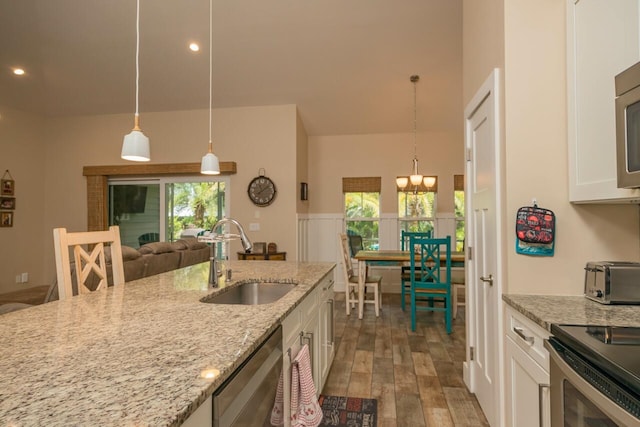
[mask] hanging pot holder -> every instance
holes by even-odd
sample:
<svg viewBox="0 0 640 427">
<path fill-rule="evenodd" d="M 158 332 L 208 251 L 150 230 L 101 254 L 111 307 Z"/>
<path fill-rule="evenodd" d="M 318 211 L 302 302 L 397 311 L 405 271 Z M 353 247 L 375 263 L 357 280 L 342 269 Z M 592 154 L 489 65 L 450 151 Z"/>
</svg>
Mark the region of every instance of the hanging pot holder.
<svg viewBox="0 0 640 427">
<path fill-rule="evenodd" d="M 521 207 L 517 212 L 516 221 L 516 253 L 534 256 L 553 256 L 555 243 L 555 215 L 551 210 L 540 208 L 535 203 L 534 206 Z"/>
</svg>

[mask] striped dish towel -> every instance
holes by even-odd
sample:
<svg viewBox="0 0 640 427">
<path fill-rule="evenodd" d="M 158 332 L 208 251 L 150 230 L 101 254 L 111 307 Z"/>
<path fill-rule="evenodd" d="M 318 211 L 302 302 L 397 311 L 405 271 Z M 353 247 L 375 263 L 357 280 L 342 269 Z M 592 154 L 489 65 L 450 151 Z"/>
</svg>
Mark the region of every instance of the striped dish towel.
<svg viewBox="0 0 640 427">
<path fill-rule="evenodd" d="M 316 397 L 316 391 L 312 376 L 311 363 L 308 345 L 305 344 L 298 353 L 294 361 L 292 368 L 291 401 L 291 423 L 292 427 L 317 427 L 322 421 L 323 415 L 321 407 Z"/>
<path fill-rule="evenodd" d="M 281 371 L 277 387 L 276 395 L 273 408 L 272 409 L 270 421 L 272 426 L 284 426 L 284 404 L 283 383 L 283 379 L 284 371 Z"/>
</svg>

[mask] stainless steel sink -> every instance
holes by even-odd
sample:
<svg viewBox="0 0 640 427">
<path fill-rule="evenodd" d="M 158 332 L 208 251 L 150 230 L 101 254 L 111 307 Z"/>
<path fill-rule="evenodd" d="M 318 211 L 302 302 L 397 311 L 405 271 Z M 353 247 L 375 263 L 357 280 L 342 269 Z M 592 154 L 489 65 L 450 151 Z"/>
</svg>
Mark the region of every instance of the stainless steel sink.
<svg viewBox="0 0 640 427">
<path fill-rule="evenodd" d="M 220 304 L 230 304 L 249 305 L 266 304 L 274 302 L 280 299 L 296 286 L 296 283 L 264 282 L 246 282 L 214 295 L 206 297 L 200 301 L 207 303 Z"/>
</svg>

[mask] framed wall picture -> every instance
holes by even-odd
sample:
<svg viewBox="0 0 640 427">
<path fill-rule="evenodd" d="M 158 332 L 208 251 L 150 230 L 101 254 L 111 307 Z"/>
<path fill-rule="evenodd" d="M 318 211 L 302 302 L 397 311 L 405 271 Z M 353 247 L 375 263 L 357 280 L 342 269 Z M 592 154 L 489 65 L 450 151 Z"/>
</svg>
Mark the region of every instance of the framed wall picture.
<svg viewBox="0 0 640 427">
<path fill-rule="evenodd" d="M 13 197 L 0 197 L 0 209 L 13 210 L 15 210 L 15 200 L 17 200 Z"/>
<path fill-rule="evenodd" d="M 4 212 L 0 212 L 0 227 L 12 227 L 13 225 L 13 212 L 9 212 L 3 211 Z"/>
<path fill-rule="evenodd" d="M 15 193 L 15 181 L 11 179 L 2 179 L 0 182 L 0 195 L 5 196 L 13 196 Z"/>
<path fill-rule="evenodd" d="M 254 242 L 253 245 L 252 253 L 261 254 L 267 253 L 266 252 L 266 242 Z"/>
<path fill-rule="evenodd" d="M 303 201 L 307 201 L 308 199 L 308 184 L 305 182 L 301 182 L 300 191 L 300 199 Z"/>
</svg>

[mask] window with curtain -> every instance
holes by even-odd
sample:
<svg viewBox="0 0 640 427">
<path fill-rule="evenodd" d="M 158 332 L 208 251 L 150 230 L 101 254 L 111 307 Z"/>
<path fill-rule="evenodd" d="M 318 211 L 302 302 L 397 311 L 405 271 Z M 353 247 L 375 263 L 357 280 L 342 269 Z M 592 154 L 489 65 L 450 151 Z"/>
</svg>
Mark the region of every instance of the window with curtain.
<svg viewBox="0 0 640 427">
<path fill-rule="evenodd" d="M 430 231 L 435 232 L 435 220 L 437 193 L 437 176 L 434 186 L 427 187 L 422 184 L 415 186 L 410 185 L 403 190 L 398 188 L 398 210 L 399 232 L 398 240 L 400 240 L 400 235 L 403 230 L 409 232 L 423 232 Z"/>
<path fill-rule="evenodd" d="M 464 251 L 465 243 L 465 203 L 464 180 L 464 175 L 454 175 L 454 194 L 455 216 L 455 251 Z"/>
<path fill-rule="evenodd" d="M 345 227 L 347 234 L 362 236 L 363 246 L 364 250 L 375 250 L 379 249 L 379 231 L 381 177 L 348 177 L 343 179 L 343 186 L 345 217 Z"/>
</svg>

